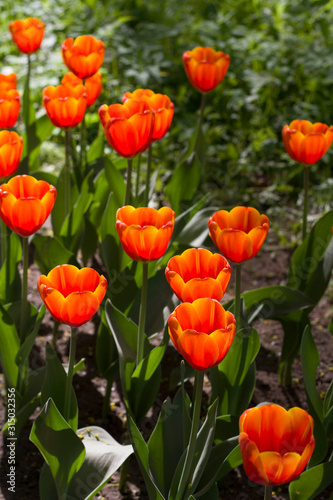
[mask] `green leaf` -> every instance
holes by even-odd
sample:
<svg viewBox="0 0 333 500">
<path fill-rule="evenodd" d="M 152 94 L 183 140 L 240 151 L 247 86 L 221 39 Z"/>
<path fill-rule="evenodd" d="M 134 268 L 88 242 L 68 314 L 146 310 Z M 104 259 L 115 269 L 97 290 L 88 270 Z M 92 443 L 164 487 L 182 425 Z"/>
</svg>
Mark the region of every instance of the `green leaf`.
<svg viewBox="0 0 333 500">
<path fill-rule="evenodd" d="M 234 451 L 238 445 L 238 435 L 218 444 L 212 448 L 209 458 L 207 462 L 195 494 L 196 497 L 200 497 L 214 484 L 218 477 L 220 472 L 224 466 L 225 461 L 232 451 Z"/>
<path fill-rule="evenodd" d="M 107 156 L 105 159 L 105 171 L 107 180 L 109 184 L 109 188 L 114 194 L 116 204 L 118 209 L 123 206 L 126 186 L 124 179 L 122 175 L 117 168 L 115 168 L 114 164 Z"/>
<path fill-rule="evenodd" d="M 94 188 L 93 199 L 91 204 L 89 208 L 89 214 L 88 214 L 90 222 L 93 224 L 98 231 L 98 234 L 100 234 L 100 230 L 101 222 L 109 197 L 110 193 L 110 189 L 109 185 L 107 181 L 105 170 L 101 170 L 94 179 Z"/>
<path fill-rule="evenodd" d="M 80 439 L 62 416 L 51 397 L 46 403 L 34 423 L 30 435 L 30 439 L 37 447 L 43 456 L 51 471 L 59 498 L 67 498 L 66 494 L 71 480 L 75 473 L 79 470 L 83 463 L 85 456 L 85 448 Z"/>
<path fill-rule="evenodd" d="M 217 475 L 217 480 L 220 480 L 232 470 L 239 466 L 243 463 L 242 456 L 241 454 L 239 445 L 237 445 L 229 454 L 225 460 L 224 461 Z"/>
<path fill-rule="evenodd" d="M 222 415 L 217 417 L 216 421 L 216 425 L 214 441 L 215 443 L 219 441 L 225 441 L 239 434 L 239 416 L 233 415 Z"/>
<path fill-rule="evenodd" d="M 7 247 L 7 257 L 0 271 L 0 300 L 4 303 L 8 303 L 16 301 L 21 295 L 21 278 L 18 269 L 18 265 L 22 257 L 22 247 L 20 239 L 18 235 L 6 229 Z"/>
<path fill-rule="evenodd" d="M 63 415 L 65 407 L 65 390 L 67 378 L 67 375 L 63 366 L 56 353 L 48 342 L 46 345 L 46 358 L 47 366 L 46 373 L 41 395 L 41 404 L 44 405 L 51 397 L 59 412 Z M 78 410 L 76 400 L 75 392 L 72 386 L 71 391 L 71 395 L 70 412 L 68 422 L 72 429 L 76 432 L 78 419 Z"/>
<path fill-rule="evenodd" d="M 89 164 L 93 163 L 102 158 L 104 158 L 104 151 L 105 137 L 103 132 L 100 132 L 94 140 L 89 147 L 87 154 L 87 160 Z"/>
<path fill-rule="evenodd" d="M 75 253 L 77 252 L 83 237 L 84 231 L 84 215 L 88 209 L 93 197 L 93 172 L 92 170 L 84 180 L 80 188 L 80 193 L 78 199 L 74 205 L 73 208 L 62 224 L 60 232 L 60 236 L 66 248 Z"/>
<path fill-rule="evenodd" d="M 104 310 L 102 313 L 102 320 L 100 323 L 97 335 L 96 347 L 95 352 L 97 366 L 99 371 L 103 377 L 108 378 L 111 376 L 115 377 L 117 373 L 115 371 L 118 367 L 118 353 L 116 345 L 111 331 L 103 321 L 103 316 L 105 317 Z M 112 369 L 114 366 L 114 370 Z"/>
<path fill-rule="evenodd" d="M 39 330 L 41 324 L 45 314 L 46 308 L 44 304 L 40 308 L 37 317 L 35 321 L 35 325 L 31 333 L 27 337 L 24 342 L 20 347 L 18 351 L 16 356 L 15 361 L 17 365 L 24 365 L 27 361 Z"/>
<path fill-rule="evenodd" d="M 332 237 L 333 215 L 333 209 L 318 220 L 300 246 L 294 252 L 290 266 L 288 280 L 288 286 L 301 291 L 307 295 L 312 301 L 313 305 L 317 304 L 327 288 L 332 273 L 333 263 L 333 242 Z"/>
<path fill-rule="evenodd" d="M 201 179 L 201 164 L 196 153 L 192 152 L 183 159 L 176 167 L 173 173 L 170 181 L 165 188 L 164 192 L 171 204 L 172 209 L 179 214 L 180 204 L 183 201 L 188 201 L 192 200 L 198 189 Z"/>
<path fill-rule="evenodd" d="M 84 230 L 82 239 L 81 244 L 82 259 L 85 267 L 87 264 L 89 259 L 94 256 L 97 250 L 98 244 L 98 235 L 96 227 L 92 224 L 86 213 L 84 216 Z"/>
<path fill-rule="evenodd" d="M 73 253 L 64 247 L 64 246 L 60 239 L 56 237 L 44 236 L 39 234 L 35 234 L 32 240 L 35 247 L 34 259 L 44 275 L 48 274 L 55 266 L 63 264 L 70 264 L 78 266 L 78 264 Z"/>
<path fill-rule="evenodd" d="M 149 455 L 149 468 L 155 483 L 167 499 L 173 476 L 178 463 L 184 451 L 184 426 L 182 418 L 183 414 L 183 400 L 181 391 L 178 391 L 172 403 L 169 397 L 163 403 L 158 419 L 157 423 L 151 435 L 148 443 Z"/>
<path fill-rule="evenodd" d="M 329 325 L 328 330 L 333 336 L 333 318 L 332 318 Z"/>
<path fill-rule="evenodd" d="M 68 492 L 68 500 L 72 498 L 76 500 L 90 500 L 95 496 L 129 456 L 133 453 L 133 449 L 131 445 L 120 445 L 108 432 L 101 428 L 96 426 L 92 426 L 79 429 L 76 434 L 81 438 L 86 451 L 84 461 L 80 469 L 76 472 L 71 481 Z"/>
<path fill-rule="evenodd" d="M 329 461 L 318 465 L 304 472 L 296 479 L 289 484 L 289 492 L 290 500 L 309 500 L 316 499 L 321 492 L 333 482 L 333 461 Z"/>
<path fill-rule="evenodd" d="M 118 207 L 114 193 L 111 191 L 101 222 L 101 236 L 102 240 L 101 245 L 101 249 L 103 261 L 108 271 L 111 280 L 115 280 L 115 278 L 121 269 L 121 254 L 122 250 L 120 244 L 119 238 L 115 227 L 116 221 L 116 214 Z M 114 293 L 118 291 L 116 284 L 113 290 L 110 291 Z M 123 285 L 121 285 L 121 289 L 123 289 Z"/>
<path fill-rule="evenodd" d="M 210 376 L 213 398 L 219 397 L 219 415 L 225 415 L 229 414 L 236 415 L 240 415 L 246 408 L 251 398 L 254 389 L 255 379 L 253 376 L 254 365 L 252 364 L 260 348 L 260 341 L 256 330 L 252 329 L 249 334 L 242 330 L 238 331 L 228 353 L 225 358 L 218 366 L 211 369 Z"/>
<path fill-rule="evenodd" d="M 13 321 L 0 302 L 0 362 L 6 381 L 7 387 L 16 387 L 17 383 L 19 369 L 15 361 L 18 352 L 20 347 L 20 341 Z"/>
<path fill-rule="evenodd" d="M 27 134 L 23 134 L 23 152 L 19 169 L 19 173 L 24 173 L 26 174 L 38 168 L 38 157 L 40 146 L 47 138 L 51 136 L 54 126 L 51 122 L 46 114 L 35 120 L 35 114 L 33 106 L 30 104 L 29 110 L 30 118 L 30 124 L 27 130 Z"/>
<path fill-rule="evenodd" d="M 176 239 L 177 243 L 178 243 L 187 247 L 193 247 L 197 248 L 203 245 L 209 233 L 208 224 L 209 218 L 217 211 L 221 209 L 217 207 L 208 207 L 200 210 L 194 215 L 181 231 Z"/>
<path fill-rule="evenodd" d="M 51 213 L 52 225 L 53 230 L 56 237 L 60 237 L 60 233 L 63 225 L 64 225 L 67 214 L 65 212 L 65 205 L 64 201 L 65 197 L 64 186 L 64 181 L 65 177 L 64 173 L 65 165 L 59 175 L 58 180 L 56 185 L 57 193 L 57 197 L 53 208 Z M 77 201 L 79 197 L 79 189 L 76 183 L 73 174 L 71 177 L 70 202 L 71 200 L 70 212 Z"/>
<path fill-rule="evenodd" d="M 303 377 L 310 413 L 314 420 L 314 428 L 315 448 L 310 461 L 310 466 L 316 465 L 325 458 L 328 446 L 327 443 L 327 438 L 323 424 L 323 403 L 316 389 L 316 373 L 319 362 L 319 357 L 317 348 L 313 339 L 310 327 L 308 325 L 304 331 L 301 346 L 301 358 Z"/>
<path fill-rule="evenodd" d="M 163 496 L 158 487 L 149 473 L 149 449 L 142 436 L 134 421 L 131 416 L 129 416 L 128 423 L 129 430 L 135 454 L 137 460 L 147 489 L 148 495 L 150 500 L 166 500 L 166 497 Z"/>
<path fill-rule="evenodd" d="M 307 395 L 312 405 L 320 419 L 323 420 L 323 402 L 316 388 L 316 373 L 319 362 L 319 356 L 317 348 L 312 336 L 311 330 L 309 326 L 307 326 L 304 331 L 301 346 L 301 358 L 303 377 L 305 387 Z"/>
<path fill-rule="evenodd" d="M 258 316 L 266 318 L 275 319 L 280 315 L 284 315 L 290 312 L 314 306 L 312 302 L 304 293 L 286 286 L 276 286 L 264 287 L 243 293 L 242 295 L 248 316 L 252 315 L 251 322 Z"/>
</svg>

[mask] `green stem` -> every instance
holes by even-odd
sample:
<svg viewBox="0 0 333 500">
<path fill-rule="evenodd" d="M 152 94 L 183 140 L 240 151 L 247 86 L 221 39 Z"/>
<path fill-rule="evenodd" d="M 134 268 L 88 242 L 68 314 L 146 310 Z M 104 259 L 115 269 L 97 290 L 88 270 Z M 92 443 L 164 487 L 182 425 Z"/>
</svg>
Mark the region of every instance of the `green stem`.
<svg viewBox="0 0 333 500">
<path fill-rule="evenodd" d="M 265 485 L 265 493 L 264 500 L 271 500 L 272 498 L 272 493 L 273 487 L 270 485 Z"/>
<path fill-rule="evenodd" d="M 25 125 L 26 137 L 27 145 L 28 167 L 29 170 L 29 162 L 30 148 L 29 139 L 30 135 L 28 129 L 29 131 L 30 121 L 30 87 L 31 65 L 31 61 L 30 54 L 28 54 L 27 57 L 27 75 L 25 92 L 26 96 L 26 108 L 24 113 L 25 119 L 26 117 Z"/>
<path fill-rule="evenodd" d="M 84 115 L 81 123 L 80 132 L 80 157 L 81 173 L 83 174 L 85 173 L 86 165 L 86 128 L 85 115 Z"/>
<path fill-rule="evenodd" d="M 142 154 L 138 155 L 137 167 L 136 184 L 135 191 L 135 195 L 136 199 L 138 198 L 139 190 L 140 177 L 141 165 L 141 155 Z"/>
<path fill-rule="evenodd" d="M 1 255 L 0 266 L 1 268 L 6 259 L 6 252 L 7 244 L 6 239 L 7 235 L 6 224 L 2 221 L 4 220 L 0 219 L 0 227 L 1 247 Z"/>
<path fill-rule="evenodd" d="M 65 159 L 64 182 L 64 202 L 65 216 L 69 215 L 70 207 L 71 190 L 70 181 L 70 142 L 71 138 L 69 130 L 65 130 Z"/>
<path fill-rule="evenodd" d="M 189 442 L 183 469 L 179 484 L 179 486 L 175 500 L 182 500 L 185 492 L 188 487 L 189 482 L 191 478 L 189 476 L 193 460 L 195 449 L 196 441 L 199 425 L 201 405 L 204 375 L 204 371 L 196 370 L 195 375 L 196 379 L 195 384 L 195 390 L 193 400 L 194 407 Z"/>
<path fill-rule="evenodd" d="M 22 293 L 21 310 L 20 327 L 20 331 L 21 345 L 25 339 L 25 335 L 24 331 L 26 323 L 27 300 L 28 278 L 28 265 L 29 249 L 28 238 L 23 236 L 22 241 L 23 264 L 22 287 Z"/>
<path fill-rule="evenodd" d="M 131 192 L 131 185 L 132 165 L 132 159 L 128 159 L 127 168 L 127 174 L 126 187 L 126 191 L 125 195 L 124 204 L 125 206 L 130 204 Z"/>
<path fill-rule="evenodd" d="M 200 109 L 199 115 L 199 119 L 197 124 L 196 133 L 193 149 L 193 151 L 196 151 L 197 149 L 199 138 L 204 116 L 204 112 L 206 103 L 206 94 L 202 93 Z"/>
<path fill-rule="evenodd" d="M 73 370 L 75 361 L 76 339 L 77 329 L 72 327 L 71 330 L 70 345 L 69 362 L 67 376 L 65 391 L 65 395 L 64 418 L 68 422 L 70 415 L 70 410 L 71 394 L 73 374 Z"/>
<path fill-rule="evenodd" d="M 58 335 L 58 333 L 59 323 L 55 321 L 53 326 L 52 339 L 52 346 L 56 351 L 56 346 Z"/>
<path fill-rule="evenodd" d="M 112 377 L 111 377 L 107 379 L 107 385 L 105 394 L 103 402 L 102 413 L 102 418 L 106 418 L 108 414 L 110 406 L 110 396 L 113 382 Z"/>
<path fill-rule="evenodd" d="M 240 329 L 241 319 L 241 297 L 240 299 L 241 291 L 241 264 L 236 262 L 235 267 L 235 316 L 237 328 L 238 331 Z"/>
<path fill-rule="evenodd" d="M 146 171 L 146 184 L 144 196 L 144 207 L 148 207 L 149 199 L 150 182 L 151 170 L 152 150 L 152 143 L 150 143 L 148 150 L 147 173 Z"/>
<path fill-rule="evenodd" d="M 308 200 L 309 180 L 309 168 L 308 166 L 304 166 L 304 194 L 303 215 L 303 223 L 302 240 L 304 241 L 305 238 L 307 233 L 307 220 L 308 204 Z"/>
<path fill-rule="evenodd" d="M 142 360 L 144 355 L 144 335 L 146 314 L 147 296 L 148 274 L 148 262 L 142 262 L 142 282 L 141 297 L 141 301 L 139 317 L 138 334 L 137 345 L 137 349 L 136 366 L 138 366 Z"/>
</svg>

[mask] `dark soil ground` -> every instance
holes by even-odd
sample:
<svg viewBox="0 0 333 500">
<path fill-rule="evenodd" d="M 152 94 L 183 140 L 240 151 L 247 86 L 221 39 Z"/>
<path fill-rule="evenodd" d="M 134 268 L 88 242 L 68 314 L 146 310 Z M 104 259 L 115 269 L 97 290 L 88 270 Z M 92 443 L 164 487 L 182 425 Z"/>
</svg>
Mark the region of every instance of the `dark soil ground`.
<svg viewBox="0 0 333 500">
<path fill-rule="evenodd" d="M 109 414 L 104 420 L 101 416 L 106 383 L 99 375 L 94 356 L 96 338 L 94 324 L 90 323 L 81 328 L 77 341 L 77 359 L 86 358 L 86 368 L 75 376 L 73 382 L 79 406 L 79 427 L 95 424 L 104 428 L 119 442 L 124 442 L 126 427 L 125 421 L 126 417 L 118 380 L 112 388 Z M 283 336 L 282 328 L 278 322 L 258 320 L 255 325 L 261 340 L 261 348 L 256 361 L 257 369 L 257 382 L 250 407 L 265 401 L 274 402 L 288 408 L 297 405 L 307 410 L 307 403 L 303 384 L 300 360 L 296 360 L 293 369 L 293 386 L 289 388 L 281 387 L 278 380 L 278 366 Z M 36 411 L 24 429 L 17 443 L 16 480 L 16 491 L 15 495 L 7 491 L 6 478 L 7 471 L 6 440 L 3 436 L 0 461 L 1 473 L 1 499 L 10 500 L 14 498 L 25 500 L 35 500 L 39 499 L 38 480 L 43 460 L 37 449 L 28 439 L 32 424 L 37 413 Z M 242 275 L 242 287 L 243 291 L 263 286 L 282 284 L 286 278 L 291 254 L 290 250 L 282 249 L 268 240 L 257 257 L 244 264 Z M 333 313 L 333 283 L 312 314 L 313 335 L 320 355 L 320 363 L 317 374 L 317 388 L 323 397 L 332 378 L 333 369 L 332 346 L 333 342 L 327 328 Z M 128 479 L 123 494 L 118 491 L 119 471 L 115 474 L 95 499 L 115 500 L 126 499 L 132 500 L 148 498 L 140 471 L 132 454 L 129 462 Z M 225 482 L 220 485 L 220 499 L 249 500 L 263 498 L 263 488 L 249 481 L 241 467 L 229 474 Z M 48 315 L 44 321 L 32 355 L 35 363 L 43 365 L 45 357 L 45 343 L 52 340 L 52 322 Z M 170 368 L 179 365 L 181 357 L 170 343 L 162 363 L 163 379 L 167 380 Z M 68 360 L 69 334 L 66 327 L 60 326 L 57 347 L 60 357 L 64 363 Z M 32 265 L 29 272 L 29 299 L 40 305 L 35 283 L 40 273 L 37 267 Z M 144 424 L 144 431 L 154 426 L 161 404 L 168 394 L 161 392 L 158 396 L 159 403 Z M 280 500 L 288 498 L 288 486 L 282 486 L 274 491 L 273 498 Z M 0 408 L 0 426 L 4 423 L 5 406 L 2 398 Z M 225 299 L 226 301 L 233 297 L 233 281 L 231 280 Z M 330 499 L 331 488 L 326 490 L 318 499 Z M 2 392 L 4 392 L 4 381 L 2 375 L 0 379 Z M 167 383 L 161 387 L 167 387 Z"/>
</svg>

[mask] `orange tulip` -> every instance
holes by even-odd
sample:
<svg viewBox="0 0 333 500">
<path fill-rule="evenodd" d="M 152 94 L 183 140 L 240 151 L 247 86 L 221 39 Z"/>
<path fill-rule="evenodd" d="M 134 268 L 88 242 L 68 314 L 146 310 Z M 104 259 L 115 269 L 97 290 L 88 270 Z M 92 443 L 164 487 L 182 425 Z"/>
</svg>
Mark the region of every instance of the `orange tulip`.
<svg viewBox="0 0 333 500">
<path fill-rule="evenodd" d="M 183 55 L 183 62 L 186 74 L 192 86 L 203 93 L 207 93 L 213 90 L 224 78 L 230 63 L 230 57 L 221 51 L 216 51 L 209 47 L 197 47 L 191 51 L 186 51 Z"/>
<path fill-rule="evenodd" d="M 87 108 L 91 106 L 96 100 L 102 92 L 102 77 L 100 73 L 96 73 L 91 77 L 86 79 L 84 85 L 86 89 L 87 95 Z M 71 72 L 65 74 L 60 84 L 69 84 L 73 86 L 83 85 L 83 80 L 78 77 Z"/>
<path fill-rule="evenodd" d="M 182 302 L 192 302 L 199 298 L 211 298 L 220 301 L 224 295 L 230 279 L 231 271 L 230 265 L 222 255 L 218 254 L 213 254 L 209 250 L 192 248 L 185 251 L 180 255 L 172 257 L 168 263 L 165 272 L 166 278 L 173 291 Z"/>
<path fill-rule="evenodd" d="M 266 215 L 262 215 L 255 209 L 251 207 L 244 207 L 240 206 L 234 208 L 229 212 L 225 210 L 221 210 L 215 213 L 208 221 L 209 233 L 214 243 L 226 258 L 236 263 L 240 263 L 250 259 L 258 253 L 269 231 L 270 223 Z"/>
<path fill-rule="evenodd" d="M 0 131 L 0 178 L 8 176 L 14 173 L 17 169 L 19 165 L 23 149 L 23 140 L 16 132 L 4 130 L 5 131 Z"/>
<path fill-rule="evenodd" d="M 134 260 L 147 262 L 157 260 L 165 253 L 173 231 L 174 225 L 175 213 L 169 207 L 163 207 L 158 210 L 151 208 L 142 207 L 136 209 L 129 205 L 118 209 L 116 217 L 116 228 L 120 241 L 125 252 Z"/>
<path fill-rule="evenodd" d="M 125 93 L 122 99 L 123 103 L 131 98 L 139 100 L 143 100 L 148 103 L 154 115 L 154 128 L 152 137 L 152 141 L 156 141 L 161 139 L 165 136 L 169 129 L 174 115 L 174 105 L 168 96 L 161 94 L 155 94 L 152 90 L 146 89 L 136 89 L 133 93 L 129 92 Z"/>
<path fill-rule="evenodd" d="M 279 485 L 293 480 L 302 472 L 310 458 L 314 449 L 315 443 L 313 435 L 313 418 L 304 410 L 297 407 L 292 408 L 288 411 L 276 404 L 264 404 L 264 405 L 246 410 L 241 416 L 239 422 L 240 431 L 239 441 L 245 472 L 252 481 L 264 485 Z"/>
<path fill-rule="evenodd" d="M 55 86 L 49 86 L 43 89 L 43 105 L 50 120 L 56 126 L 65 129 L 70 129 L 76 127 L 82 120 L 85 113 L 87 102 L 87 93 L 85 87 L 82 85 L 78 85 L 74 86 L 69 84 Z"/>
<path fill-rule="evenodd" d="M 87 267 L 80 269 L 72 265 L 58 265 L 49 272 L 47 276 L 41 275 L 38 279 L 37 284 L 38 290 L 43 301 L 48 310 L 54 319 L 59 322 L 72 327 L 78 327 L 89 321 L 98 310 L 101 303 L 105 295 L 107 287 L 107 282 L 104 276 L 100 275 L 94 270 Z"/>
<path fill-rule="evenodd" d="M 106 138 L 113 149 L 121 156 L 130 159 L 146 150 L 150 145 L 154 128 L 154 116 L 149 106 L 145 101 L 141 101 L 134 99 L 129 99 L 123 105 L 119 104 L 110 105 L 109 107 L 105 104 L 99 108 L 99 115 L 104 131 Z"/>
<path fill-rule="evenodd" d="M 200 298 L 191 303 L 185 302 L 179 305 L 169 317 L 168 323 L 169 329 L 169 334 L 174 345 L 179 352 L 192 367 L 198 370 L 206 370 L 219 364 L 225 357 L 235 337 L 236 325 L 235 319 L 232 313 L 224 310 L 220 303 L 213 299 L 207 298 Z"/>
<path fill-rule="evenodd" d="M 32 53 L 39 49 L 44 35 L 44 31 L 45 27 L 44 23 L 37 18 L 30 17 L 24 20 L 17 20 L 10 23 L 9 26 L 13 41 L 21 52 L 28 54 Z"/>
<path fill-rule="evenodd" d="M 333 126 L 328 127 L 326 124 L 320 123 L 312 123 L 306 120 L 293 120 L 290 124 L 283 127 L 282 136 L 285 148 L 290 157 L 295 161 L 306 164 L 314 164 L 328 151 L 333 139 Z"/>
<path fill-rule="evenodd" d="M 12 73 L 8 75 L 2 74 L 0 74 L 0 90 L 5 90 L 5 91 L 13 89 L 16 89 L 17 83 L 17 78 L 15 73 Z"/>
<path fill-rule="evenodd" d="M 90 77 L 98 71 L 103 62 L 105 50 L 104 43 L 91 35 L 83 35 L 76 38 L 77 39 L 70 38 L 66 39 L 62 45 L 62 54 L 63 60 L 68 69 L 81 79 L 85 79 Z"/>
<path fill-rule="evenodd" d="M 14 89 L 4 90 L 0 88 L 0 128 L 10 128 L 14 126 L 18 118 L 20 107 L 20 97 L 18 91 Z"/>
<path fill-rule="evenodd" d="M 8 183 L 0 185 L 0 216 L 6 225 L 12 230 L 22 236 L 28 236 L 35 233 L 44 223 L 51 211 L 54 205 L 56 197 L 56 188 L 42 180 L 39 181 L 33 177 L 28 175 L 19 175 L 10 179 Z"/>
</svg>

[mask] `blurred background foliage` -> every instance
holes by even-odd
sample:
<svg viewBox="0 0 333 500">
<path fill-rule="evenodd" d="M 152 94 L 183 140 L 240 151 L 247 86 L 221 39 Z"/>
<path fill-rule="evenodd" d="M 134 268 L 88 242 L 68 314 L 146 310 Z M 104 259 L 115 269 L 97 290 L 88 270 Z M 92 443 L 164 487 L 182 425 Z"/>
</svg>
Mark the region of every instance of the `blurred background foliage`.
<svg viewBox="0 0 333 500">
<path fill-rule="evenodd" d="M 1 0 L 0 35 L 0 72 L 16 71 L 19 79 L 18 89 L 23 92 L 26 58 L 18 53 L 10 38 L 8 21 L 35 15 L 46 23 L 46 33 L 41 49 L 33 58 L 32 92 L 36 108 L 43 115 L 41 100 L 43 86 L 58 84 L 67 70 L 61 60 L 61 45 L 65 37 L 92 34 L 106 44 L 106 56 L 102 68 L 104 91 L 87 119 L 90 142 L 101 132 L 97 112 L 100 104 L 120 102 L 123 93 L 141 87 L 167 94 L 175 104 L 175 116 L 169 135 L 156 146 L 154 168 L 159 167 L 161 174 L 158 189 L 163 198 L 163 186 L 183 154 L 194 129 L 201 96 L 189 84 L 182 66 L 182 53 L 199 45 L 209 46 L 227 53 L 232 58 L 229 70 L 222 84 L 208 95 L 204 128 L 207 153 L 205 176 L 200 195 L 209 193 L 209 201 L 222 206 L 244 204 L 255 206 L 278 220 L 276 227 L 279 237 L 289 243 L 294 239 L 284 235 L 287 227 L 298 234 L 303 177 L 302 170 L 285 153 L 281 137 L 282 127 L 294 119 L 305 119 L 332 124 L 333 44 L 333 1 L 309 0 L 235 0 L 198 2 L 194 0 L 38 0 L 33 2 Z M 332 205 L 332 154 L 331 150 L 310 172 L 311 191 L 310 210 L 314 217 L 319 216 Z M 56 129 L 51 141 L 46 142 L 41 150 L 41 162 L 47 169 L 63 163 L 63 142 Z"/>
</svg>

